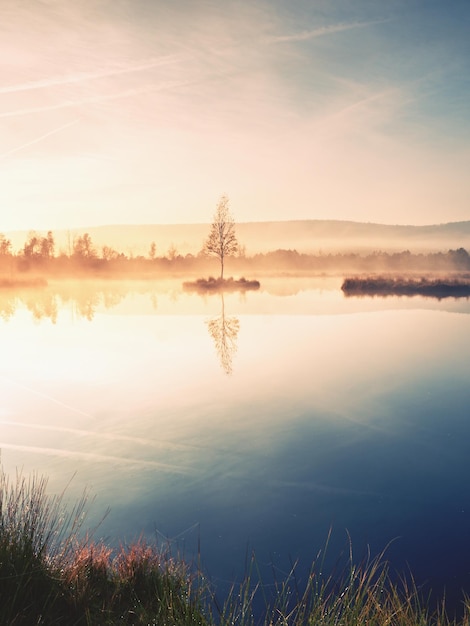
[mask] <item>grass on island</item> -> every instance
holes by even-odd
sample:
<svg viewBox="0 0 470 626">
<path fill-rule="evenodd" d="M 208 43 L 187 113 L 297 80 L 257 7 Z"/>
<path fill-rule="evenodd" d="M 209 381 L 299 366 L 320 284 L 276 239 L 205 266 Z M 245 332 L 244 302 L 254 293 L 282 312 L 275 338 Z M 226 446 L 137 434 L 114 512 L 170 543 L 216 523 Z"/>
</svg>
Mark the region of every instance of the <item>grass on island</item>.
<svg viewBox="0 0 470 626">
<path fill-rule="evenodd" d="M 458 620 L 447 617 L 444 607 L 431 611 L 411 580 L 393 584 L 384 553 L 355 565 L 351 549 L 345 564 L 326 576 L 322 574 L 328 541 L 316 560 L 306 581 L 297 580 L 294 567 L 290 576 L 267 591 L 257 575 L 256 561 L 253 556 L 245 581 L 239 586 L 235 586 L 225 599 L 218 598 L 200 570 L 172 557 L 168 551 L 140 540 L 129 546 L 114 550 L 83 535 L 85 497 L 68 514 L 62 497 L 49 497 L 46 493 L 46 480 L 35 477 L 27 479 L 19 473 L 11 483 L 2 471 L 0 477 L 0 624 L 12 626 L 51 625 L 95 625 L 122 624 L 174 626 L 196 625 L 205 626 L 364 626 L 470 626 L 470 601 L 463 597 L 463 616 Z"/>
<path fill-rule="evenodd" d="M 256 290 L 260 288 L 260 282 L 256 280 L 248 280 L 243 277 L 239 279 L 235 279 L 232 277 L 226 279 L 210 277 L 208 279 L 200 278 L 195 281 L 183 282 L 183 288 L 188 291 L 207 292 L 236 291 Z"/>
<path fill-rule="evenodd" d="M 418 279 L 413 278 L 379 276 L 365 277 L 346 278 L 341 287 L 346 296 L 357 295 L 375 295 L 386 296 L 390 295 L 409 296 L 419 295 L 441 299 L 448 297 L 470 297 L 470 280 L 462 278 L 458 279 L 452 278 L 437 278 L 431 279 L 423 277 Z"/>
</svg>

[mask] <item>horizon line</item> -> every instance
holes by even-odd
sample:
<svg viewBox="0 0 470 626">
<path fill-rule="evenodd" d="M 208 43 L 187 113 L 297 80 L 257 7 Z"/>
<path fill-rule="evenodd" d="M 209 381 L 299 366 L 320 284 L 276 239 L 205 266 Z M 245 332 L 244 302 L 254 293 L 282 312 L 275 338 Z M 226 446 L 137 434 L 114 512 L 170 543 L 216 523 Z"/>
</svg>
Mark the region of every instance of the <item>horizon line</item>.
<svg viewBox="0 0 470 626">
<path fill-rule="evenodd" d="M 328 218 L 295 218 L 291 219 L 254 220 L 246 221 L 235 221 L 235 226 L 240 225 L 270 224 L 289 223 L 322 222 L 390 227 L 419 228 L 425 228 L 464 224 L 470 224 L 470 219 L 466 220 L 461 220 L 420 224 L 389 223 L 348 219 Z M 28 227 L 24 228 L 11 228 L 4 231 L 0 230 L 2 234 L 25 232 L 46 232 L 65 231 L 76 232 L 74 231 L 86 232 L 93 229 L 102 229 L 118 227 L 134 227 L 139 228 L 152 226 L 173 227 L 210 226 L 212 220 L 205 222 L 141 222 L 137 223 L 121 222 L 106 223 L 84 226 L 61 226 L 53 228 Z"/>
</svg>

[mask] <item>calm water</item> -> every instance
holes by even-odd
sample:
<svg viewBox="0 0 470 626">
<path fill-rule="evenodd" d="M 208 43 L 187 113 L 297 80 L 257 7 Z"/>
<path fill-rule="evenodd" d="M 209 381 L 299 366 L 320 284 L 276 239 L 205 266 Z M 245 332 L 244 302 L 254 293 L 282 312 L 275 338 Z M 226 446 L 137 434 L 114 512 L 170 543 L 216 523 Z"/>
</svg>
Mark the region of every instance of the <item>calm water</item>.
<svg viewBox="0 0 470 626">
<path fill-rule="evenodd" d="M 265 279 L 259 292 L 206 296 L 181 292 L 180 282 L 140 283 L 86 283 L 48 288 L 40 292 L 0 293 L 0 444 L 2 465 L 8 474 L 20 468 L 49 476 L 49 492 L 59 491 L 72 479 L 67 491 L 72 501 L 86 486 L 95 499 L 90 506 L 90 523 L 97 521 L 109 506 L 111 510 L 97 534 L 115 543 L 157 533 L 172 540 L 190 556 L 201 543 L 202 564 L 219 585 L 243 576 L 246 552 L 254 548 L 262 570 L 288 571 L 290 560 L 300 558 L 300 570 L 307 568 L 333 526 L 332 557 L 345 547 L 348 529 L 359 559 L 368 543 L 375 554 L 396 538 L 387 552 L 394 568 L 411 568 L 418 583 L 440 590 L 445 586 L 450 600 L 462 586 L 470 593 L 470 300 L 344 298 L 338 280 Z"/>
</svg>

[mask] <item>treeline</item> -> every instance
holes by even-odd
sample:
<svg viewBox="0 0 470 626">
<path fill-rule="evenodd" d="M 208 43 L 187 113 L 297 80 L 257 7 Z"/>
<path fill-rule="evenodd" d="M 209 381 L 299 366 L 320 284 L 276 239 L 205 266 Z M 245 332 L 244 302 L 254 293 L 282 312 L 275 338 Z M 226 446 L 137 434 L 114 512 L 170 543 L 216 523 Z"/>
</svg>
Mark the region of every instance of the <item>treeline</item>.
<svg viewBox="0 0 470 626">
<path fill-rule="evenodd" d="M 390 253 L 382 251 L 378 251 L 364 255 L 358 253 L 312 254 L 300 253 L 295 250 L 279 250 L 262 254 L 256 254 L 249 260 L 258 269 L 281 268 L 287 270 L 321 273 L 334 272 L 429 272 L 470 271 L 470 255 L 464 248 L 444 252 L 420 253 L 412 253 L 408 250 L 401 252 Z"/>
<path fill-rule="evenodd" d="M 158 272 L 181 272 L 195 265 L 199 266 L 207 264 L 208 260 L 202 253 L 197 256 L 190 254 L 182 256 L 172 244 L 165 254 L 158 257 L 155 242 L 150 242 L 148 255 L 128 255 L 108 245 L 97 247 L 88 233 L 75 236 L 64 249 L 57 250 L 54 234 L 50 231 L 44 236 L 31 232 L 25 243 L 17 252 L 13 252 L 11 241 L 0 233 L 0 274 L 4 275 L 22 273 L 33 273 L 37 275 L 65 277 L 78 275 L 132 274 L 136 273 L 143 274 Z"/>
<path fill-rule="evenodd" d="M 191 274 L 205 272 L 217 272 L 218 260 L 207 257 L 202 250 L 196 255 L 191 254 L 181 255 L 173 244 L 164 255 L 158 255 L 155 243 L 150 241 L 147 255 L 127 255 L 107 245 L 97 248 L 88 233 L 76 236 L 65 249 L 57 250 L 53 233 L 49 231 L 44 237 L 31 232 L 21 249 L 13 253 L 11 241 L 0 233 L 0 274 L 4 276 L 30 273 L 42 276 L 103 275 L 122 274 L 126 275 L 181 274 Z M 242 245 L 237 255 L 226 260 L 230 272 L 242 272 L 257 271 L 265 273 L 287 272 L 311 274 L 353 272 L 429 272 L 470 271 L 470 255 L 463 247 L 445 252 L 413 253 L 408 250 L 393 253 L 381 251 L 365 254 L 349 252 L 325 254 L 311 254 L 282 249 L 247 256 Z"/>
</svg>

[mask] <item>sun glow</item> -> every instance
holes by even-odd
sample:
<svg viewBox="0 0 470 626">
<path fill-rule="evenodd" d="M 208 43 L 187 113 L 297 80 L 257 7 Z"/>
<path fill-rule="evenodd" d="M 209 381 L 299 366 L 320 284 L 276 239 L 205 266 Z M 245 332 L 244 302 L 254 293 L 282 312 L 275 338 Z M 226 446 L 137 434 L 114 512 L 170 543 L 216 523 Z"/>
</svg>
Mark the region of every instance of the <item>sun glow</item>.
<svg viewBox="0 0 470 626">
<path fill-rule="evenodd" d="M 321 15 L 313 5 L 303 12 L 293 5 L 282 11 L 264 3 L 231 5 L 223 10 L 204 2 L 178 7 L 160 3 L 102 2 L 99 7 L 87 1 L 76 4 L 43 3 L 40 8 L 28 1 L 6 12 L 2 21 L 1 55 L 6 60 L 0 96 L 0 128 L 2 132 L 0 199 L 3 208 L 1 230 L 55 229 L 114 223 L 190 223 L 207 221 L 219 193 L 229 193 L 240 221 L 317 217 L 383 222 L 430 223 L 466 219 L 468 203 L 468 112 L 452 73 L 436 76 L 436 50 L 430 43 L 417 50 L 415 32 L 429 32 L 429 41 L 441 41 L 439 63 L 449 60 L 465 76 L 469 57 L 458 48 L 465 18 L 446 14 L 433 21 L 427 14 L 408 8 L 354 6 L 355 15 L 341 20 L 336 9 Z"/>
</svg>

